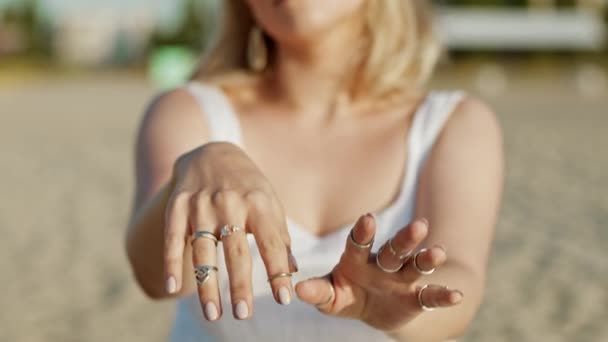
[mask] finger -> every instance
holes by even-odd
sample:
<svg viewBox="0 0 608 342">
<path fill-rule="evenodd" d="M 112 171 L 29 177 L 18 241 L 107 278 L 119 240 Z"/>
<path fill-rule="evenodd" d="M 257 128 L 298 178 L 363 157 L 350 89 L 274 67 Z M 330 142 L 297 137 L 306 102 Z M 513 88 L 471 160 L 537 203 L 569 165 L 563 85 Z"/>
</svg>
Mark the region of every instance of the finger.
<svg viewBox="0 0 608 342">
<path fill-rule="evenodd" d="M 372 244 L 374 239 L 376 228 L 376 223 L 372 214 L 368 213 L 368 214 L 361 216 L 355 224 L 350 233 L 346 243 L 345 250 L 340 261 L 359 265 L 368 263 Z"/>
<path fill-rule="evenodd" d="M 197 288 L 201 307 L 207 320 L 212 321 L 219 319 L 222 315 L 222 309 L 217 275 L 217 271 L 213 271 L 201 279 L 197 276 Z M 215 242 L 207 238 L 198 238 L 192 242 L 193 252 L 193 265 L 196 267 L 204 266 L 217 267 L 217 248 Z M 212 230 L 206 230 L 211 232 Z"/>
<path fill-rule="evenodd" d="M 293 273 L 297 273 L 299 271 L 299 267 L 296 259 L 292 251 L 291 244 L 291 239 L 288 231 L 287 224 L 286 220 L 284 218 L 285 216 L 281 214 L 277 217 L 284 217 L 278 222 L 280 222 L 279 226 L 281 226 L 280 235 L 285 245 L 286 250 L 288 257 L 289 272 Z"/>
<path fill-rule="evenodd" d="M 463 293 L 459 290 L 453 290 L 448 288 L 444 286 L 434 285 L 430 285 L 424 289 L 420 295 L 419 291 L 421 310 L 423 305 L 424 306 L 430 309 L 444 307 L 449 307 L 460 304 L 464 298 Z M 417 290 L 421 291 L 422 287 Z"/>
<path fill-rule="evenodd" d="M 284 211 L 282 207 L 278 201 L 273 201 L 271 200 L 274 205 L 273 208 L 273 212 L 279 220 L 280 235 L 286 247 L 288 256 L 289 270 L 290 272 L 295 273 L 299 271 L 299 267 L 296 259 L 292 251 L 291 245 L 292 245 L 286 218 Z M 252 202 L 256 200 L 254 195 L 253 198 L 250 197 L 251 193 L 248 193 L 248 196 L 245 196 Z M 255 205 L 252 206 L 255 208 Z"/>
<path fill-rule="evenodd" d="M 286 244 L 286 249 L 288 254 L 289 262 L 289 271 L 292 273 L 296 273 L 299 271 L 299 267 L 296 259 L 292 252 L 292 250 L 290 244 Z"/>
<path fill-rule="evenodd" d="M 229 228 L 228 235 L 222 235 L 221 239 L 229 278 L 231 298 L 234 318 L 242 320 L 248 318 L 252 315 L 253 305 L 252 272 L 252 263 L 249 245 L 244 228 L 246 215 L 245 209 L 239 193 L 228 191 L 215 192 L 212 197 L 212 201 L 220 226 Z"/>
<path fill-rule="evenodd" d="M 392 239 L 388 240 L 378 252 L 378 261 L 386 270 L 399 270 L 419 244 L 425 239 L 428 233 L 428 225 L 426 220 L 418 220 L 408 225 L 399 231 Z"/>
<path fill-rule="evenodd" d="M 221 304 L 221 300 L 217 276 L 217 271 L 209 273 L 209 277 L 202 284 L 197 278 L 197 290 L 202 310 L 207 320 L 214 321 L 220 318 L 223 312 Z M 215 235 L 217 220 L 214 214 L 211 205 L 209 196 L 200 193 L 191 199 L 191 205 L 190 218 L 191 226 L 194 232 L 201 231 L 205 231 Z M 204 235 L 191 241 L 192 247 L 192 258 L 194 267 L 207 266 L 217 266 L 217 243 Z"/>
<path fill-rule="evenodd" d="M 188 204 L 190 197 L 187 193 L 180 193 L 173 196 L 169 201 L 165 214 L 164 252 L 164 263 L 166 290 L 169 294 L 177 293 L 182 287 L 183 258 L 185 246 L 186 236 L 188 229 Z"/>
<path fill-rule="evenodd" d="M 429 249 L 423 249 L 417 252 L 408 262 L 403 272 L 404 276 L 409 282 L 413 282 L 423 276 L 431 273 L 447 261 L 447 255 L 444 248 L 440 246 L 435 246 Z"/>
<path fill-rule="evenodd" d="M 250 193 L 247 199 L 249 208 L 247 220 L 247 225 L 254 234 L 256 243 L 266 268 L 267 274 L 275 300 L 278 304 L 288 305 L 291 301 L 293 297 L 293 290 L 290 273 L 294 266 L 290 267 L 290 247 L 285 244 L 284 237 L 281 236 L 281 219 L 275 215 L 270 202 L 270 198 L 265 194 L 261 192 Z"/>
<path fill-rule="evenodd" d="M 336 300 L 336 293 L 331 276 L 329 275 L 321 278 L 314 278 L 299 282 L 296 286 L 296 291 L 299 298 L 306 303 L 316 306 L 318 310 L 325 313 L 330 313 Z"/>
</svg>

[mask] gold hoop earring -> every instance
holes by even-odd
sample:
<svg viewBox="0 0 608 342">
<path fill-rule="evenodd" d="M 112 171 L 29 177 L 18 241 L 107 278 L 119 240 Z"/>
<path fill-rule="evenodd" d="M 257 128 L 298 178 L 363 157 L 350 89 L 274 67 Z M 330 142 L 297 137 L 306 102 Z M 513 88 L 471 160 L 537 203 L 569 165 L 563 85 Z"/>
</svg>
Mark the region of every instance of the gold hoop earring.
<svg viewBox="0 0 608 342">
<path fill-rule="evenodd" d="M 268 49 L 264 38 L 264 34 L 262 30 L 259 26 L 254 26 L 249 32 L 247 52 L 247 61 L 250 69 L 257 72 L 263 71 L 266 67 L 268 63 Z"/>
</svg>

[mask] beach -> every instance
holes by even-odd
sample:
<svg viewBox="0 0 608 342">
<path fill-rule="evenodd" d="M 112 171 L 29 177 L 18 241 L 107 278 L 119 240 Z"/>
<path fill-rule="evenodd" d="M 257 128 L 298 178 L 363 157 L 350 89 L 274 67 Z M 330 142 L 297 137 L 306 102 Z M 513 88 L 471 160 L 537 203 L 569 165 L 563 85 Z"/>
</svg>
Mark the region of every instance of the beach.
<svg viewBox="0 0 608 342">
<path fill-rule="evenodd" d="M 133 189 L 133 149 L 134 135 L 143 110 L 156 91 L 140 74 L 124 71 L 99 72 L 40 73 L 0 73 L 0 175 L 0 270 L 4 286 L 0 296 L 0 341 L 165 341 L 173 318 L 173 302 L 151 302 L 139 290 L 131 276 L 124 250 L 124 239 Z M 503 127 L 507 162 L 505 193 L 488 273 L 486 299 L 475 321 L 462 341 L 608 341 L 608 149 L 608 92 L 586 96 L 577 91 L 567 68 L 532 74 L 515 66 L 505 92 L 481 95 L 496 111 Z M 481 91 L 469 76 L 472 70 L 465 66 L 457 69 L 446 67 L 435 77 L 433 88 L 465 88 L 475 95 Z"/>
</svg>

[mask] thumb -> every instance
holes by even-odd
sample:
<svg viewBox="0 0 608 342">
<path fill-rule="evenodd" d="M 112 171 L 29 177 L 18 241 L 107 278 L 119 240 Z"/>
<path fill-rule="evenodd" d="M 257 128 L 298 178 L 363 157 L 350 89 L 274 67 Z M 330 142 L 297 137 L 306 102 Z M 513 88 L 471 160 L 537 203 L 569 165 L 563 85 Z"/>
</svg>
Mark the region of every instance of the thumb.
<svg viewBox="0 0 608 342">
<path fill-rule="evenodd" d="M 330 274 L 321 278 L 312 278 L 298 283 L 295 288 L 297 296 L 306 303 L 316 306 L 321 312 L 329 313 L 334 306 L 336 298 L 336 293 L 331 274 Z"/>
</svg>

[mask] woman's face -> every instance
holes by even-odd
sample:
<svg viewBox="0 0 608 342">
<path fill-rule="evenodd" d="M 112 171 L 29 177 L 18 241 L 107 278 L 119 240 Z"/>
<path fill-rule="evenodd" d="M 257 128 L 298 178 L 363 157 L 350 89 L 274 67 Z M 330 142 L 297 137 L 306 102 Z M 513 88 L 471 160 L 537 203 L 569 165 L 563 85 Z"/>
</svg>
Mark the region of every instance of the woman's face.
<svg viewBox="0 0 608 342">
<path fill-rule="evenodd" d="M 286 42 L 309 41 L 326 32 L 344 19 L 356 13 L 367 0 L 247 0 L 250 7 L 259 25 L 271 36 L 276 40 Z"/>
</svg>

